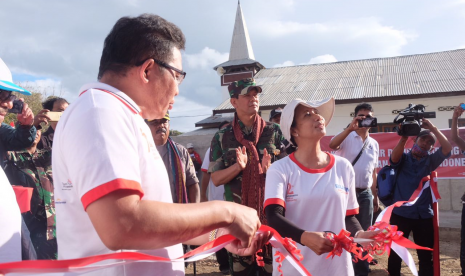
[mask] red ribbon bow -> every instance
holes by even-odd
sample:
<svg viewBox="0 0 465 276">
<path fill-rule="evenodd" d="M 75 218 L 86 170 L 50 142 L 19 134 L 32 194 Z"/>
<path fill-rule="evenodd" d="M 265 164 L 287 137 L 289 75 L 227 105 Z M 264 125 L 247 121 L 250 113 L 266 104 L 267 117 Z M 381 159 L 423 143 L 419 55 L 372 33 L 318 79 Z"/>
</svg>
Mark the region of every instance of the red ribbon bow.
<svg viewBox="0 0 465 276">
<path fill-rule="evenodd" d="M 373 258 L 369 253 L 363 256 L 363 252 L 364 252 L 363 248 L 357 246 L 357 243 L 354 242 L 352 237 L 350 237 L 350 233 L 346 230 L 342 229 L 338 235 L 331 233 L 327 233 L 326 236 L 333 244 L 333 250 L 327 255 L 326 259 L 331 257 L 334 258 L 334 256 L 341 256 L 343 250 L 353 254 L 353 261 L 358 263 L 358 260 L 366 260 L 370 263 Z"/>
<path fill-rule="evenodd" d="M 373 231 L 377 229 L 381 230 L 374 238 L 373 236 L 374 241 L 373 245 L 371 244 L 365 248 L 371 254 L 383 255 L 386 251 L 390 255 L 391 246 L 393 241 L 399 241 L 403 236 L 403 232 L 397 231 L 398 227 L 394 225 L 390 225 L 385 222 L 380 221 L 369 227 L 367 231 Z"/>
</svg>

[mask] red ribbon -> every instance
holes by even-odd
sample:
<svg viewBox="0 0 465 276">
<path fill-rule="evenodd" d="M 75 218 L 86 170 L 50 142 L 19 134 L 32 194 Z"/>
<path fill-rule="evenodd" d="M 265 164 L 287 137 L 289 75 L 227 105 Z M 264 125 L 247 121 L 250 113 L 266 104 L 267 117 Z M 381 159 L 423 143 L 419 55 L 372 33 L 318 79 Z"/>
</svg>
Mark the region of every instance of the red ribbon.
<svg viewBox="0 0 465 276">
<path fill-rule="evenodd" d="M 234 236 L 229 234 L 220 237 L 197 248 L 176 259 L 171 260 L 163 257 L 153 256 L 136 252 L 122 252 L 100 255 L 86 257 L 77 259 L 61 260 L 45 260 L 25 261 L 6 263 L 0 263 L 0 274 L 13 273 L 28 273 L 67 272 L 73 271 L 79 273 L 78 269 L 93 268 L 88 266 L 104 260 L 146 261 L 163 262 L 170 262 L 191 257 L 197 254 L 201 254 L 207 251 L 221 248 L 226 244 L 235 240 Z M 297 266 L 301 269 L 302 273 L 309 276 L 311 275 L 300 262 L 303 257 L 294 242 L 290 239 L 281 237 L 277 231 L 268 226 L 262 225 L 259 229 L 264 232 L 269 231 L 273 233 L 273 239 L 281 243 L 290 254 L 289 256 L 295 261 Z M 281 261 L 285 259 L 284 254 L 277 252 L 276 254 L 283 256 Z"/>
<path fill-rule="evenodd" d="M 280 272 L 280 276 L 283 276 L 283 271 L 281 270 L 283 259 L 284 261 L 285 257 L 281 252 L 277 251 L 276 252 L 274 256 L 276 257 L 275 261 L 278 263 L 278 267 L 277 268 L 278 272 Z"/>
<path fill-rule="evenodd" d="M 366 260 L 369 262 L 371 262 L 373 258 L 369 253 L 364 256 L 363 255 L 364 250 L 355 243 L 347 230 L 342 229 L 338 235 L 331 233 L 327 233 L 326 237 L 333 243 L 333 249 L 326 258 L 327 259 L 331 257 L 334 258 L 334 256 L 341 256 L 343 250 L 353 254 L 353 261 L 358 263 L 358 260 Z"/>
<path fill-rule="evenodd" d="M 295 241 L 294 241 L 290 238 L 284 238 L 284 242 L 283 244 L 286 249 L 298 260 L 301 261 L 303 260 L 303 256 L 297 246 Z"/>
<path fill-rule="evenodd" d="M 259 250 L 255 253 L 255 254 L 257 265 L 260 267 L 264 267 L 265 263 L 264 264 L 263 256 L 261 256 L 258 254 L 263 252 L 263 250 L 261 249 Z"/>
<path fill-rule="evenodd" d="M 373 245 L 371 244 L 365 248 L 371 254 L 381 255 L 387 252 L 389 257 L 390 253 L 391 245 L 393 241 L 398 241 L 402 238 L 403 234 L 401 231 L 397 231 L 397 226 L 388 224 L 384 222 L 380 221 L 369 227 L 367 231 L 373 231 L 377 229 L 382 229 L 374 238 L 373 236 L 374 241 L 375 241 Z"/>
<path fill-rule="evenodd" d="M 371 244 L 365 248 L 370 254 L 374 254 L 381 255 L 387 251 L 389 256 L 392 242 L 395 242 L 399 245 L 407 248 L 428 250 L 432 251 L 432 249 L 425 247 L 419 246 L 403 236 L 403 232 L 397 231 L 398 227 L 394 225 L 390 225 L 384 221 L 380 221 L 369 227 L 367 231 L 373 231 L 377 229 L 382 230 L 373 238 L 375 242 L 371 246 Z"/>
<path fill-rule="evenodd" d="M 284 238 L 282 243 L 286 249 L 296 260 L 301 261 L 303 260 L 303 256 L 297 246 L 295 241 L 294 241 L 290 238 Z M 274 256 L 278 257 L 274 260 L 278 263 L 278 270 L 281 274 L 280 275 L 280 276 L 284 275 L 282 273 L 283 273 L 281 269 L 282 265 L 282 261 L 286 258 L 285 257 L 279 250 L 277 250 Z"/>
</svg>

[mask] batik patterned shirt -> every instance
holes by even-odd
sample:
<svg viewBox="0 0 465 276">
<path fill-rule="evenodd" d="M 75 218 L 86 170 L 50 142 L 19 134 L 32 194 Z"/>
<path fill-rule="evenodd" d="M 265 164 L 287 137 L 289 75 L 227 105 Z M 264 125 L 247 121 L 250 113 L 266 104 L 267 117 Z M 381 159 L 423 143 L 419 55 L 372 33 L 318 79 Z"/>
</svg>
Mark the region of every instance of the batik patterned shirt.
<svg viewBox="0 0 465 276">
<path fill-rule="evenodd" d="M 236 139 L 234 135 L 232 124 L 230 124 L 223 129 L 218 131 L 213 138 L 211 143 L 210 162 L 208 173 L 211 173 L 228 168 L 236 163 L 236 148 L 243 146 Z M 267 122 L 256 146 L 261 163 L 263 157 L 264 149 L 271 155 L 271 163 L 281 158 L 284 149 L 283 142 L 285 140 L 283 136 L 279 125 L 274 123 Z M 225 191 L 225 200 L 238 203 L 242 203 L 241 195 L 242 193 L 242 171 L 233 179 L 224 185 Z M 239 124 L 245 139 L 253 141 L 252 128 L 247 128 L 239 119 Z M 249 157 L 248 160 L 250 160 L 250 153 L 248 153 Z"/>
<path fill-rule="evenodd" d="M 31 201 L 31 211 L 23 214 L 23 217 L 28 228 L 31 233 L 47 229 L 45 234 L 48 240 L 56 238 L 55 221 L 55 212 L 54 191 L 51 161 L 51 149 L 37 150 L 34 154 L 30 154 L 27 150 L 21 151 L 9 152 L 8 159 L 8 163 L 6 171 L 12 185 L 16 185 L 34 188 L 33 195 Z"/>
</svg>

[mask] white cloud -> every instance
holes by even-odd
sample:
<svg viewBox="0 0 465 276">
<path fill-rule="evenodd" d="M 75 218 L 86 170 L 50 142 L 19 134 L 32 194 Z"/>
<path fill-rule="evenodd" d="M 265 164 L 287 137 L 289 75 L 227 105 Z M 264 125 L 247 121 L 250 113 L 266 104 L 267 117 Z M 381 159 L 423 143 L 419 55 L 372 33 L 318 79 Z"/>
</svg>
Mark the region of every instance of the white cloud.
<svg viewBox="0 0 465 276">
<path fill-rule="evenodd" d="M 175 103 L 172 110 L 170 111 L 171 123 L 171 128 L 182 132 L 191 131 L 194 127 L 195 123 L 211 115 L 212 115 L 212 107 L 200 104 L 186 98 L 182 96 L 177 96 L 175 99 Z"/>
<path fill-rule="evenodd" d="M 311 58 L 310 61 L 302 63 L 299 63 L 299 65 L 317 64 L 322 63 L 336 62 L 338 61 L 334 56 L 329 54 L 324 54 L 326 55 L 322 55 Z M 294 66 L 295 64 L 293 61 L 289 60 L 285 61 L 285 62 L 273 65 L 272 67 L 276 68 L 277 67 L 283 67 Z"/>
<path fill-rule="evenodd" d="M 184 58 L 187 64 L 187 66 L 193 69 L 205 69 L 212 70 L 213 67 L 228 60 L 229 56 L 229 53 L 221 53 L 214 49 L 208 48 L 210 47 L 205 47 L 200 53 L 192 54 L 184 54 Z"/>
<path fill-rule="evenodd" d="M 43 96 L 45 98 L 49 96 L 56 96 L 65 97 L 65 94 L 69 92 L 64 88 L 61 81 L 52 79 L 38 79 L 40 80 L 30 81 L 26 81 L 18 82 L 17 84 L 22 87 L 29 91 L 34 92 L 41 93 Z"/>
<path fill-rule="evenodd" d="M 286 61 L 282 63 L 273 65 L 272 67 L 282 67 L 293 66 L 295 65 L 294 62 L 293 62 L 289 60 L 287 61 Z"/>
<path fill-rule="evenodd" d="M 260 24 L 256 24 L 256 28 L 261 30 L 263 35 L 269 36 L 274 38 L 278 38 L 284 36 L 295 34 L 303 33 L 320 32 L 326 32 L 329 27 L 322 24 L 308 24 L 296 22 L 289 21 L 285 22 L 281 21 L 265 21 Z"/>
<path fill-rule="evenodd" d="M 310 59 L 310 60 L 308 64 L 315 64 L 324 63 L 337 62 L 337 60 L 334 56 L 329 54 L 324 54 L 326 55 L 321 55 Z"/>
<path fill-rule="evenodd" d="M 402 47 L 415 39 L 417 35 L 409 31 L 397 29 L 392 26 L 387 26 L 382 24 L 380 18 L 371 17 L 363 18 L 349 19 L 342 22 L 338 21 L 333 21 L 321 23 L 303 23 L 290 21 L 270 20 L 263 20 L 255 23 L 252 27 L 256 33 L 272 41 L 295 38 L 293 43 L 297 43 L 312 45 L 324 43 L 329 43 L 343 45 L 357 45 L 362 44 L 367 47 L 374 49 L 382 56 L 400 55 Z M 299 43 L 295 39 L 296 35 L 299 37 Z M 332 47 L 337 45 L 328 45 Z"/>
</svg>

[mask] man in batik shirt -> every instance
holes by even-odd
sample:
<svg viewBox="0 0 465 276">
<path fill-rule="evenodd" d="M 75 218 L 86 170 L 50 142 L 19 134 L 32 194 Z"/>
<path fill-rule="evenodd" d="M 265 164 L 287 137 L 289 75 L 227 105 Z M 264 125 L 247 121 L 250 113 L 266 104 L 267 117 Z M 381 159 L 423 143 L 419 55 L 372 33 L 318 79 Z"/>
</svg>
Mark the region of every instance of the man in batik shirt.
<svg viewBox="0 0 465 276">
<path fill-rule="evenodd" d="M 211 174 L 211 179 L 215 186 L 224 185 L 225 191 L 225 200 L 235 202 L 256 209 L 262 223 L 266 225 L 266 219 L 263 211 L 265 176 L 266 171 L 271 164 L 282 156 L 282 143 L 284 139 L 278 124 L 266 122 L 259 116 L 259 95 L 262 91 L 261 87 L 256 85 L 254 80 L 249 78 L 231 84 L 228 88 L 231 99 L 231 103 L 235 109 L 234 121 L 223 129 L 218 131 L 212 140 L 209 170 Z M 233 275 L 271 275 L 272 267 L 271 248 L 264 248 L 265 267 L 257 267 L 254 256 L 240 257 L 236 255 L 231 256 L 233 264 L 230 268 Z"/>
<path fill-rule="evenodd" d="M 31 203 L 31 208 L 30 212 L 23 213 L 23 218 L 27 226 L 30 233 L 32 242 L 36 251 L 38 259 L 57 259 L 57 248 L 55 226 L 55 205 L 53 191 L 54 191 L 52 174 L 51 159 L 51 148 L 46 148 L 41 150 L 37 150 L 37 145 L 41 137 L 41 132 L 37 131 L 36 138 L 30 148 L 20 151 L 9 152 L 7 163 L 5 170 L 11 184 L 34 188 Z"/>
</svg>

